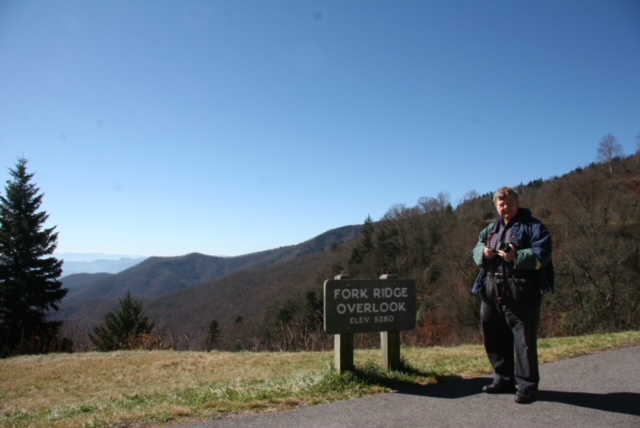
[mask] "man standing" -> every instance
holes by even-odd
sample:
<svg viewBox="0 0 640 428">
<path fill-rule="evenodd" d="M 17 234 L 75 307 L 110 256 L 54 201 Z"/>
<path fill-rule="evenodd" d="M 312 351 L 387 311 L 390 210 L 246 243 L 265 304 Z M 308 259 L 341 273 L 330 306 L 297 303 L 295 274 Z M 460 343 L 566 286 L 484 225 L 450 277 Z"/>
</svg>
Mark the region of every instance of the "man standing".
<svg viewBox="0 0 640 428">
<path fill-rule="evenodd" d="M 532 403 L 536 398 L 539 381 L 539 373 L 537 347 L 537 333 L 539 325 L 542 295 L 554 289 L 554 275 L 551 257 L 552 247 L 551 235 L 543 223 L 533 217 L 530 210 L 520 207 L 518 194 L 512 187 L 503 187 L 494 194 L 494 202 L 499 218 L 480 232 L 478 242 L 473 250 L 473 260 L 481 269 L 471 292 L 482 297 L 481 310 L 481 321 L 485 350 L 494 371 L 493 383 L 482 388 L 485 393 L 516 393 L 515 402 L 523 404 Z"/>
</svg>

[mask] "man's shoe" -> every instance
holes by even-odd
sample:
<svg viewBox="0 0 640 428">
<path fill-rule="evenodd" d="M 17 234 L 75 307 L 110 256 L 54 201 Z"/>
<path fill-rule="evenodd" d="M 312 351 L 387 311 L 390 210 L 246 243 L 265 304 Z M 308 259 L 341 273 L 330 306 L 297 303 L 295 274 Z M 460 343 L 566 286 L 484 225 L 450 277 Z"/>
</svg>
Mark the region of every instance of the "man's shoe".
<svg viewBox="0 0 640 428">
<path fill-rule="evenodd" d="M 532 389 L 519 389 L 516 393 L 515 397 L 514 399 L 516 403 L 523 404 L 527 404 L 531 403 L 536 400 L 536 391 Z"/>
<path fill-rule="evenodd" d="M 515 385 L 507 383 L 499 384 L 492 383 L 494 384 L 487 385 L 482 388 L 482 391 L 489 394 L 499 394 L 512 393 L 516 391 Z"/>
</svg>

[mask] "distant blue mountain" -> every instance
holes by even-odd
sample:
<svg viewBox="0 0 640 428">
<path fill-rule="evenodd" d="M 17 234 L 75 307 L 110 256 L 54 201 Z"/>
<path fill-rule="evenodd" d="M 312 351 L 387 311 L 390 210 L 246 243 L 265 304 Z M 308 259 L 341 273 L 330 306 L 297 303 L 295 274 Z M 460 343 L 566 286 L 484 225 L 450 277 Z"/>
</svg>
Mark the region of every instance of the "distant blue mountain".
<svg viewBox="0 0 640 428">
<path fill-rule="evenodd" d="M 111 255 L 96 253 L 60 253 L 53 256 L 64 261 L 63 266 L 63 277 L 73 274 L 80 273 L 118 273 L 136 265 L 144 261 L 147 257 L 137 256 L 131 256 Z"/>
</svg>

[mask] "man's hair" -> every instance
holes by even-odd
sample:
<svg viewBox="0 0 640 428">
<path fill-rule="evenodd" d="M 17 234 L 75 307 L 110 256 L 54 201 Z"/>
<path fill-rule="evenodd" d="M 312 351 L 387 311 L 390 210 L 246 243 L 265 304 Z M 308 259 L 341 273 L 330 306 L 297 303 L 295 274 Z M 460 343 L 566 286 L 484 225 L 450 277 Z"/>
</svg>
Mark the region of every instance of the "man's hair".
<svg viewBox="0 0 640 428">
<path fill-rule="evenodd" d="M 509 186 L 503 186 L 503 187 L 497 190 L 494 194 L 494 196 L 493 200 L 494 204 L 499 200 L 501 200 L 505 198 L 510 195 L 514 197 L 516 201 L 519 201 L 519 196 L 517 191 L 513 188 Z"/>
</svg>

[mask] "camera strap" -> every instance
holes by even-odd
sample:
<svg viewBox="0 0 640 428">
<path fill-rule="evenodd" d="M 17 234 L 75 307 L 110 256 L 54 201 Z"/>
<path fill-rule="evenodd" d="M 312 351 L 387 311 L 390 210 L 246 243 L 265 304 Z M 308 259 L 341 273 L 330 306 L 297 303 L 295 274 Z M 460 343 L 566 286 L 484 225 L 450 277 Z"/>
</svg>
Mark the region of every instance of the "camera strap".
<svg viewBox="0 0 640 428">
<path fill-rule="evenodd" d="M 514 275 L 513 269 L 510 263 L 501 258 L 497 258 L 500 260 L 496 260 L 491 264 L 490 273 L 491 277 L 494 282 L 496 295 L 494 299 L 499 302 L 505 301 L 509 294 L 509 290 L 508 281 L 509 277 Z M 487 244 L 490 248 L 497 249 L 506 243 L 507 245 L 511 242 L 507 238 L 511 229 L 512 224 L 506 225 L 503 223 L 501 218 L 498 218 L 495 223 L 491 231 L 487 240 Z"/>
</svg>

